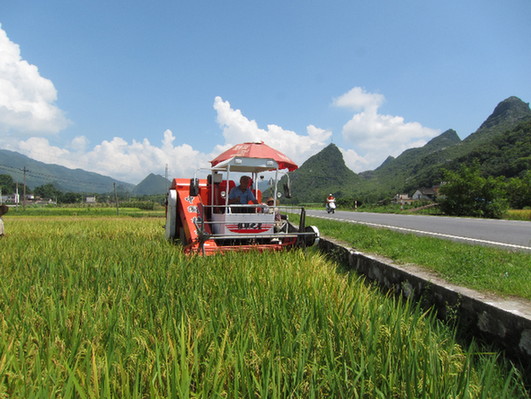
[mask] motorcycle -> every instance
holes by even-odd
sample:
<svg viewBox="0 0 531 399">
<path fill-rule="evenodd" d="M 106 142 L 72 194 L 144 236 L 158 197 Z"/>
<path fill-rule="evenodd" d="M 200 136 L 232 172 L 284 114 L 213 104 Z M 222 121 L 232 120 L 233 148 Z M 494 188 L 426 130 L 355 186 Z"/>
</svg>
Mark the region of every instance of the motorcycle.
<svg viewBox="0 0 531 399">
<path fill-rule="evenodd" d="M 328 201 L 326 205 L 326 210 L 328 214 L 333 213 L 335 213 L 336 206 L 335 201 Z"/>
</svg>

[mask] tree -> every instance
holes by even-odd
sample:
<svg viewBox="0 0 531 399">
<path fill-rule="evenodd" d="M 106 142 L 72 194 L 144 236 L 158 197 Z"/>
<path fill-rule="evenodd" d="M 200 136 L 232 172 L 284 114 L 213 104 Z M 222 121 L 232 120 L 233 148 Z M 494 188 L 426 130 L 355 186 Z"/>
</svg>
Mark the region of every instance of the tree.
<svg viewBox="0 0 531 399">
<path fill-rule="evenodd" d="M 527 206 L 531 206 L 531 170 L 529 170 L 523 174 L 522 178 L 512 178 L 508 180 L 507 185 L 507 195 L 511 208 L 522 209 Z"/>
<path fill-rule="evenodd" d="M 444 170 L 444 176 L 445 184 L 441 186 L 439 202 L 441 210 L 446 214 L 454 216 L 470 216 L 492 218 L 501 218 L 508 208 L 508 204 L 503 177 L 482 177 L 479 171 L 479 165 L 475 163 L 471 166 L 462 165 L 458 172 Z"/>
<path fill-rule="evenodd" d="M 49 199 L 57 199 L 62 193 L 61 191 L 56 188 L 54 184 L 50 183 L 47 184 L 39 186 L 34 189 L 34 194 L 42 198 Z"/>
<path fill-rule="evenodd" d="M 58 202 L 63 203 L 71 203 L 69 204 L 75 203 L 79 203 L 83 202 L 83 194 L 79 193 L 67 192 L 65 193 L 61 193 L 61 194 L 58 198 Z"/>
<path fill-rule="evenodd" d="M 10 194 L 15 192 L 15 187 L 16 185 L 11 176 L 6 174 L 0 174 L 0 190 L 2 191 L 3 195 Z"/>
</svg>

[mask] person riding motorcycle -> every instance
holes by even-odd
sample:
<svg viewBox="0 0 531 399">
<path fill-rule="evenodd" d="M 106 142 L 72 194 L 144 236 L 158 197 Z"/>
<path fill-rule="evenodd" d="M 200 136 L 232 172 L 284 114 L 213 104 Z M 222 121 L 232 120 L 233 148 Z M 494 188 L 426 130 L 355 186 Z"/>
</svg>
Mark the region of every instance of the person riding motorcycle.
<svg viewBox="0 0 531 399">
<path fill-rule="evenodd" d="M 326 209 L 328 213 L 334 213 L 336 208 L 335 199 L 335 197 L 331 194 L 330 193 L 326 200 Z"/>
</svg>

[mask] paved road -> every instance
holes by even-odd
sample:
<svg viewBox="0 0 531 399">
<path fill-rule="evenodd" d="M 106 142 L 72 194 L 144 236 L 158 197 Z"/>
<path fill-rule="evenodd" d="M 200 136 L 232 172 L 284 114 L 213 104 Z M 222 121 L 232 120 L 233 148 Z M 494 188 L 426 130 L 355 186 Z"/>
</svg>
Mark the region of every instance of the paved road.
<svg viewBox="0 0 531 399">
<path fill-rule="evenodd" d="M 404 232 L 425 235 L 483 245 L 488 245 L 531 252 L 531 222 L 488 219 L 445 217 L 402 214 L 386 214 L 359 212 L 337 211 L 333 214 L 327 214 L 325 210 L 307 210 L 307 215 L 362 224 L 377 227 L 383 227 Z"/>
</svg>

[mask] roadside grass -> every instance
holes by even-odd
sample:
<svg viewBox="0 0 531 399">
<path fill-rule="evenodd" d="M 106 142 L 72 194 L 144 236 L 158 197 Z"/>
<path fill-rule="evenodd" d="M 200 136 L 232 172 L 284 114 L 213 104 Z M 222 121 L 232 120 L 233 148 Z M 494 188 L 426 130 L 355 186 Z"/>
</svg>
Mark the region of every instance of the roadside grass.
<svg viewBox="0 0 531 399">
<path fill-rule="evenodd" d="M 503 217 L 510 220 L 514 220 L 531 221 L 531 209 L 512 209 L 507 211 L 507 214 Z"/>
<path fill-rule="evenodd" d="M 101 216 L 23 216 L 9 219 L 9 236 L 0 239 L 0 397 L 13 398 L 57 397 L 66 398 L 216 398 L 322 398 L 355 397 L 364 398 L 527 398 L 520 374 L 498 355 L 473 345 L 465 349 L 455 341 L 453 330 L 409 301 L 385 295 L 356 276 L 336 270 L 337 266 L 311 250 L 262 254 L 254 252 L 207 257 L 185 257 L 180 248 L 163 240 L 162 219 Z"/>
<path fill-rule="evenodd" d="M 316 225 L 323 236 L 339 239 L 346 242 L 353 247 L 361 251 L 381 255 L 389 258 L 398 263 L 412 263 L 437 273 L 449 282 L 481 291 L 490 292 L 504 296 L 515 296 L 531 300 L 531 255 L 526 253 L 514 252 L 476 245 L 471 245 L 440 239 L 396 232 L 386 229 L 377 229 L 357 224 L 338 222 L 310 217 L 306 217 L 306 223 Z"/>
</svg>

